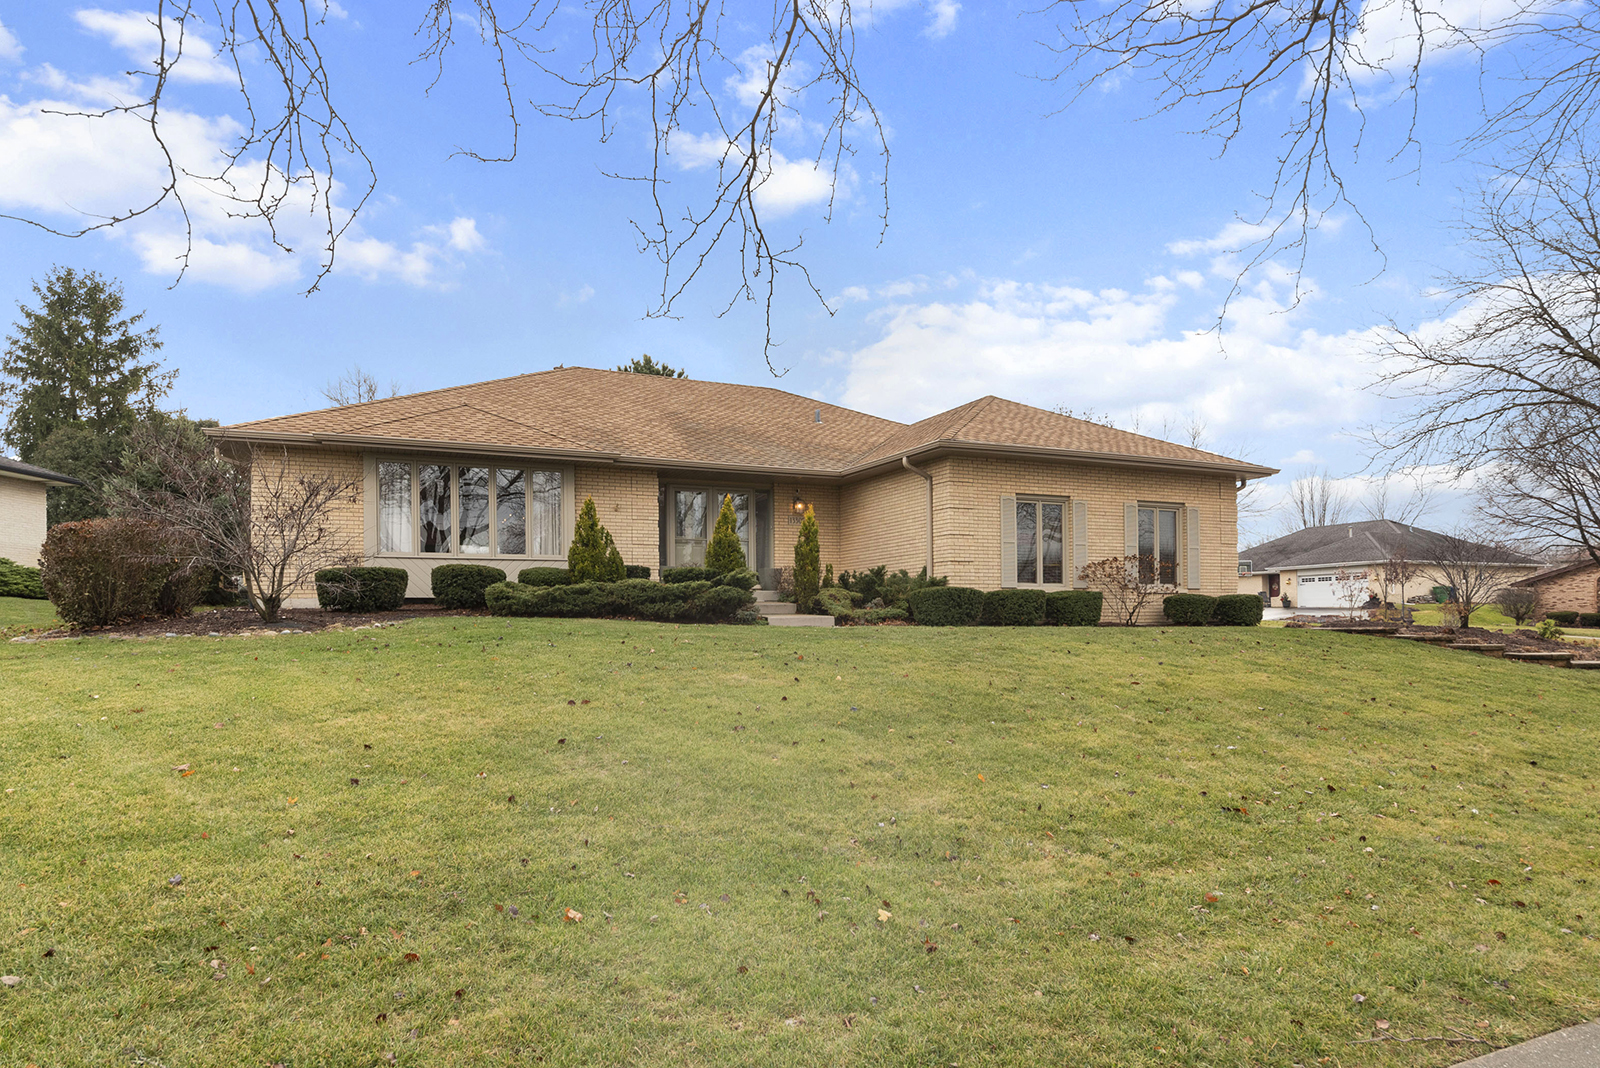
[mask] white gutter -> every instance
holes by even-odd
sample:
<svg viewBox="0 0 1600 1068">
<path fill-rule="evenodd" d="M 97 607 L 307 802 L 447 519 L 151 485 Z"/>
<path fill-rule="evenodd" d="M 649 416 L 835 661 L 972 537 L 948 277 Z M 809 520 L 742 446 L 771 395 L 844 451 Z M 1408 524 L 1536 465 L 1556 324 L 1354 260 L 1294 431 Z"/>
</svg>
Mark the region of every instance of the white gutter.
<svg viewBox="0 0 1600 1068">
<path fill-rule="evenodd" d="M 900 457 L 904 469 L 920 476 L 926 480 L 927 492 L 927 536 L 926 577 L 931 580 L 934 576 L 934 501 L 933 478 L 930 472 L 910 464 L 908 455 Z"/>
</svg>

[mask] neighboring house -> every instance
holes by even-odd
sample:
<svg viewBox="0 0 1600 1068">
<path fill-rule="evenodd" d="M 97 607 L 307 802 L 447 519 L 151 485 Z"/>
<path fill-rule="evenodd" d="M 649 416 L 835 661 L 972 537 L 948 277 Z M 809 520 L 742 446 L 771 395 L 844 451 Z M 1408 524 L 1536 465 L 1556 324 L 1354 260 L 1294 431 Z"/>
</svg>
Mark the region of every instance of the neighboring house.
<svg viewBox="0 0 1600 1068">
<path fill-rule="evenodd" d="M 1306 528 L 1240 552 L 1238 566 L 1238 592 L 1268 593 L 1275 604 L 1286 595 L 1292 608 L 1345 608 L 1349 591 L 1364 589 L 1372 596 L 1384 597 L 1381 569 L 1387 561 L 1403 558 L 1413 566 L 1403 594 L 1398 588 L 1388 589 L 1386 599 L 1394 603 L 1427 593 L 1434 587 L 1449 585 L 1434 563 L 1446 553 L 1443 534 L 1387 520 L 1373 520 Z M 1540 565 L 1530 557 L 1496 546 L 1473 545 L 1473 562 L 1493 566 L 1499 585 L 1509 585 L 1537 571 Z"/>
<path fill-rule="evenodd" d="M 880 565 L 947 576 L 957 586 L 1069 588 L 1089 560 L 1144 551 L 1153 558 L 1151 578 L 1210 594 L 1234 593 L 1237 488 L 1274 470 L 988 396 L 909 426 L 774 389 L 580 368 L 550 371 L 207 430 L 232 456 L 269 445 L 297 469 L 336 472 L 361 488 L 333 517 L 365 561 L 408 569 L 410 597 L 429 597 L 432 567 L 463 559 L 502 567 L 511 578 L 526 565 L 564 564 L 577 507 L 591 496 L 627 563 L 661 567 L 701 563 L 723 498 L 732 495 L 745 555 L 769 589 L 791 558 L 803 513 L 810 507 L 818 520 L 822 561 L 839 571 Z"/>
<path fill-rule="evenodd" d="M 1579 561 L 1543 570 L 1511 584 L 1515 586 L 1535 589 L 1538 597 L 1536 619 L 1543 619 L 1550 611 L 1600 612 L 1600 567 L 1587 557 Z"/>
<path fill-rule="evenodd" d="M 15 460 L 0 456 L 0 556 L 29 567 L 37 566 L 39 553 L 47 532 L 47 490 L 50 485 L 84 485 L 77 479 Z"/>
</svg>

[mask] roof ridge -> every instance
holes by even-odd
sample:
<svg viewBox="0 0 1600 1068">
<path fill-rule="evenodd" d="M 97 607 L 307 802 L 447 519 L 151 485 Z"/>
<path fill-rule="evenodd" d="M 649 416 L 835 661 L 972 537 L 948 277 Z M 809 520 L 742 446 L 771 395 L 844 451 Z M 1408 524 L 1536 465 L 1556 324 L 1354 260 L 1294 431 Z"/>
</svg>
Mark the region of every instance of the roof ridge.
<svg viewBox="0 0 1600 1068">
<path fill-rule="evenodd" d="M 969 403 L 971 408 L 965 420 L 951 430 L 951 436 L 957 435 L 969 425 L 985 409 L 998 399 L 995 395 L 990 394 Z"/>
</svg>

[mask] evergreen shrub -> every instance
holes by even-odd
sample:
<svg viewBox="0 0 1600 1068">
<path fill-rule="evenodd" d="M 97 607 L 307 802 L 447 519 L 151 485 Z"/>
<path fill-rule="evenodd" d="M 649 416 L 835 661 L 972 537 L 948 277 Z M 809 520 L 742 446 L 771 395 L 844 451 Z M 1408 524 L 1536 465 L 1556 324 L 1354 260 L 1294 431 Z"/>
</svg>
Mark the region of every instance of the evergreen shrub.
<svg viewBox="0 0 1600 1068">
<path fill-rule="evenodd" d="M 1261 622 L 1264 606 L 1260 597 L 1254 594 L 1231 594 L 1217 597 L 1213 618 L 1214 623 L 1225 626 L 1256 626 Z"/>
<path fill-rule="evenodd" d="M 435 601 L 446 609 L 468 609 L 485 607 L 484 591 L 487 587 L 507 580 L 505 572 L 499 568 L 488 565 L 460 563 L 436 566 L 431 573 L 431 591 Z"/>
<path fill-rule="evenodd" d="M 610 583 L 596 582 L 537 587 L 519 583 L 499 583 L 484 590 L 490 613 L 503 616 L 582 618 L 626 617 L 677 622 L 718 622 L 731 620 L 742 610 L 755 603 L 752 594 L 734 585 L 715 586 L 708 582 L 660 583 L 644 579 L 631 579 Z"/>
<path fill-rule="evenodd" d="M 409 578 L 408 573 L 402 568 L 360 566 L 323 569 L 314 573 L 319 606 L 328 611 L 370 612 L 393 611 L 402 607 Z"/>
<path fill-rule="evenodd" d="M 0 557 L 0 597 L 13 597 L 31 599 L 46 599 L 39 568 L 21 565 L 7 558 Z"/>
<path fill-rule="evenodd" d="M 1181 593 L 1167 596 L 1163 599 L 1163 612 L 1172 623 L 1181 626 L 1202 626 L 1209 622 L 1215 610 L 1217 598 L 1205 595 Z"/>
<path fill-rule="evenodd" d="M 1552 611 L 1546 613 L 1546 618 L 1553 620 L 1558 624 L 1564 626 L 1572 626 L 1577 624 L 1579 613 L 1575 611 Z"/>
<path fill-rule="evenodd" d="M 1030 626 L 1042 624 L 1046 617 L 1046 594 L 1044 590 L 1022 589 L 1001 589 L 986 593 L 983 602 L 981 620 L 983 624 L 994 626 Z"/>
<path fill-rule="evenodd" d="M 981 616 L 984 602 L 984 592 L 976 589 L 950 586 L 924 588 L 910 595 L 907 602 L 911 619 L 920 625 L 935 626 L 962 626 L 976 624 Z"/>
<path fill-rule="evenodd" d="M 532 586 L 555 586 L 572 584 L 571 572 L 564 568 L 548 566 L 537 566 L 523 569 L 518 574 L 517 581 L 522 584 Z"/>
<path fill-rule="evenodd" d="M 1097 626 L 1101 619 L 1104 596 L 1101 591 L 1081 590 L 1049 592 L 1046 597 L 1046 622 L 1051 625 L 1064 626 Z"/>
</svg>

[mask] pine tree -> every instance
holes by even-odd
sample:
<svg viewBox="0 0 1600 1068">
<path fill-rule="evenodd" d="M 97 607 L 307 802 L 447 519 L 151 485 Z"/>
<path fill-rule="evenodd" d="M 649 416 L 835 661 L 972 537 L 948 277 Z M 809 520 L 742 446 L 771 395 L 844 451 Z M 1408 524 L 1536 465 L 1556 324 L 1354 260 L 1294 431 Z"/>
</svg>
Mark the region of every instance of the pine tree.
<svg viewBox="0 0 1600 1068">
<path fill-rule="evenodd" d="M 705 558 L 705 566 L 720 573 L 746 569 L 747 563 L 737 533 L 737 518 L 733 503 L 733 496 L 729 494 L 724 496 L 722 505 Z"/>
<path fill-rule="evenodd" d="M 568 567 L 573 583 L 595 581 L 619 581 L 625 577 L 625 565 L 611 535 L 599 521 L 597 509 L 591 497 L 586 497 L 576 522 L 573 539 L 568 552 Z"/>
<path fill-rule="evenodd" d="M 0 359 L 0 407 L 6 411 L 5 440 L 25 462 L 33 462 L 47 438 L 61 427 L 83 425 L 102 438 L 123 438 L 137 421 L 154 413 L 158 401 L 170 390 L 176 371 L 162 371 L 156 361 L 140 362 L 160 347 L 157 328 L 137 329 L 144 313 L 124 316 L 122 287 L 98 274 L 59 266 L 32 289 L 39 299 L 38 309 L 19 304 L 20 317 Z"/>
<path fill-rule="evenodd" d="M 802 613 L 809 612 L 814 606 L 819 590 L 820 550 L 817 525 L 813 509 L 807 506 L 794 552 L 794 586 L 797 610 Z"/>
<path fill-rule="evenodd" d="M 664 363 L 657 363 L 646 353 L 642 358 L 636 358 L 628 364 L 620 365 L 615 370 L 626 372 L 682 379 L 687 378 L 686 370 L 675 369 Z"/>
</svg>

